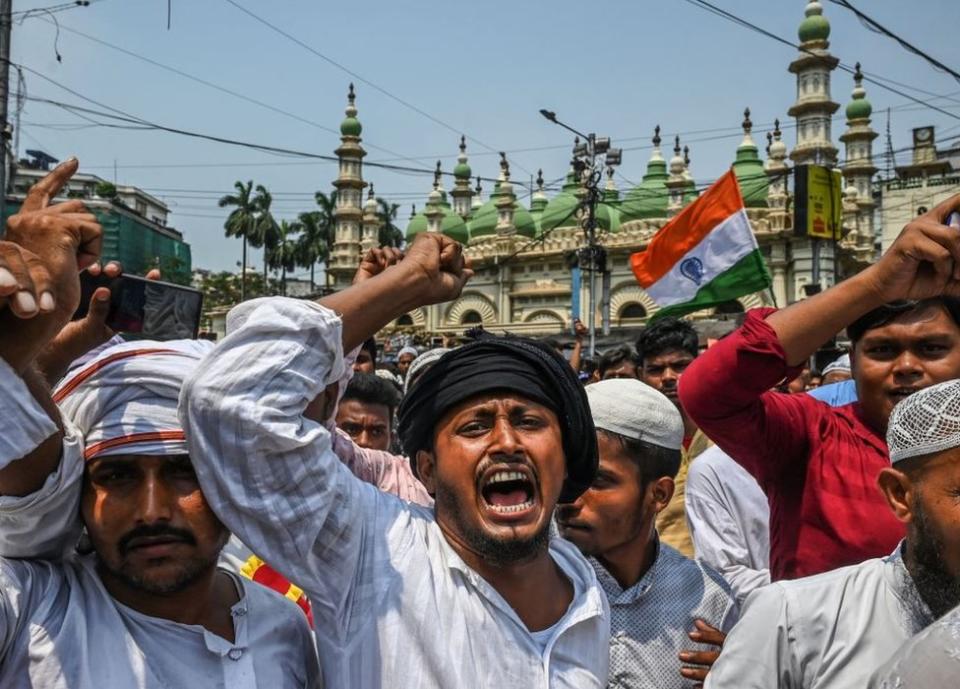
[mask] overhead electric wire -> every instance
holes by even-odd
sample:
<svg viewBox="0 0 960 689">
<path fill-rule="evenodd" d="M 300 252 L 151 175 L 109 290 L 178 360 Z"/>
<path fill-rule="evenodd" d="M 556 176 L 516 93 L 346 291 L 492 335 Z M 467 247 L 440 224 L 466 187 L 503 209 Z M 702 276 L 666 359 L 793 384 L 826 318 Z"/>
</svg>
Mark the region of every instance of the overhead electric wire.
<svg viewBox="0 0 960 689">
<path fill-rule="evenodd" d="M 830 0 L 832 3 L 850 10 L 861 22 L 865 26 L 873 32 L 884 35 L 894 40 L 906 50 L 922 58 L 938 70 L 948 74 L 960 82 L 960 73 L 946 65 L 882 25 L 874 19 L 864 13 L 847 0 Z"/>
<path fill-rule="evenodd" d="M 786 39 L 719 7 L 705 0 L 683 0 L 687 3 L 721 17 L 727 20 L 765 36 L 783 44 L 815 57 L 823 57 L 816 53 Z M 864 80 L 891 92 L 946 115 L 950 118 L 960 120 L 960 115 L 948 111 L 939 107 L 923 101 L 885 83 L 886 79 L 876 76 L 871 77 L 863 73 Z M 840 62 L 838 66 L 842 70 L 851 74 L 855 73 L 855 68 Z"/>
<path fill-rule="evenodd" d="M 492 152 L 498 152 L 498 149 L 465 132 L 461 129 L 453 126 L 369 80 L 339 62 L 317 50 L 312 46 L 253 12 L 234 0 L 224 0 L 228 3 L 258 22 L 331 65 L 407 108 L 456 134 L 465 136 L 469 140 Z M 521 165 L 517 164 L 519 168 L 528 174 L 533 174 Z"/>
</svg>

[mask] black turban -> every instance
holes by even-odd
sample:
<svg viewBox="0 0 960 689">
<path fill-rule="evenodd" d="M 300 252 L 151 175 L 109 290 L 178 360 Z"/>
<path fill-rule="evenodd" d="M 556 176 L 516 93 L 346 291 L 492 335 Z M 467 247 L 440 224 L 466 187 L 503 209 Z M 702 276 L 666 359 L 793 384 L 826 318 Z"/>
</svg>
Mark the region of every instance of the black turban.
<svg viewBox="0 0 960 689">
<path fill-rule="evenodd" d="M 550 408 L 560 420 L 567 473 L 560 497 L 560 502 L 572 502 L 592 484 L 597 470 L 598 458 L 596 434 L 586 395 L 574 371 L 562 356 L 546 345 L 526 338 L 485 335 L 482 339 L 469 343 L 446 354 L 422 375 L 403 400 L 398 411 L 400 441 L 416 472 L 416 455 L 418 451 L 432 448 L 436 423 L 453 407 L 474 396 L 495 391 L 512 392 Z"/>
</svg>

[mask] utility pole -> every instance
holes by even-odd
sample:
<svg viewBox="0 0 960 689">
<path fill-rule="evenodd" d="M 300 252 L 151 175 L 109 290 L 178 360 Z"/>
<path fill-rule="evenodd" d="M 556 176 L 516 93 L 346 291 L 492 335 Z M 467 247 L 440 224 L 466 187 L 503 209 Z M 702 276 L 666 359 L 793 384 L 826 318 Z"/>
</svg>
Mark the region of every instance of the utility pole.
<svg viewBox="0 0 960 689">
<path fill-rule="evenodd" d="M 0 145 L 2 149 L 0 172 L 0 238 L 5 234 L 6 197 L 8 184 L 9 163 L 8 159 L 11 130 L 8 119 L 9 82 L 10 64 L 10 49 L 12 22 L 12 0 L 0 0 L 0 62 L 2 66 L 0 70 Z"/>
<path fill-rule="evenodd" d="M 600 199 L 600 191 L 599 187 L 604 167 L 613 167 L 621 164 L 622 150 L 610 147 L 610 139 L 606 137 L 598 137 L 595 133 L 584 134 L 558 120 L 554 112 L 542 109 L 539 112 L 548 120 L 576 134 L 585 141 L 575 148 L 573 165 L 576 173 L 581 176 L 581 181 L 586 191 L 586 197 L 583 201 L 587 211 L 584 226 L 586 245 L 578 251 L 580 268 L 589 270 L 588 285 L 588 320 L 589 341 L 588 354 L 594 357 L 596 350 L 596 273 L 605 271 L 606 261 L 606 249 L 597 242 L 596 224 L 596 209 Z M 598 165 L 598 156 L 605 156 L 605 163 Z"/>
</svg>

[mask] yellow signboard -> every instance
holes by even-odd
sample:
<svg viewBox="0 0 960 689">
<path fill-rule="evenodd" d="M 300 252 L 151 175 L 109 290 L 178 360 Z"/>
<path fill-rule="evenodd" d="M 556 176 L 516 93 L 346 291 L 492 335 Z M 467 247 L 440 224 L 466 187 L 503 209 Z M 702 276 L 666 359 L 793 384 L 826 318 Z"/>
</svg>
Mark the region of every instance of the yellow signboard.
<svg viewBox="0 0 960 689">
<path fill-rule="evenodd" d="M 794 227 L 796 234 L 813 238 L 826 239 L 840 239 L 842 219 L 842 179 L 840 171 L 817 165 L 800 165 L 795 168 L 795 209 L 796 221 Z"/>
</svg>

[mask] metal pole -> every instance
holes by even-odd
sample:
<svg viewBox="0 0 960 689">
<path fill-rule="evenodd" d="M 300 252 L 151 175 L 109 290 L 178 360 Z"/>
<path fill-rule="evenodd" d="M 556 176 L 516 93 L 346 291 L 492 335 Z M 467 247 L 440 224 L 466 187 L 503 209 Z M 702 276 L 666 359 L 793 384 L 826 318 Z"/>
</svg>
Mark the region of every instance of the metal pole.
<svg viewBox="0 0 960 689">
<path fill-rule="evenodd" d="M 0 0 L 0 64 L 0 123 L 0 144 L 2 144 L 2 152 L 0 170 L 0 238 L 5 234 L 6 197 L 8 184 L 8 152 L 10 135 L 8 119 L 8 111 L 11 33 L 12 23 L 12 0 Z"/>
<path fill-rule="evenodd" d="M 595 134 L 591 133 L 587 138 L 589 161 L 588 174 L 590 175 L 587 189 L 588 197 L 587 237 L 590 262 L 589 303 L 588 325 L 589 335 L 589 356 L 594 357 L 596 350 L 596 273 L 597 264 L 595 227 L 596 223 L 596 185 L 594 177 L 595 159 Z"/>
</svg>

